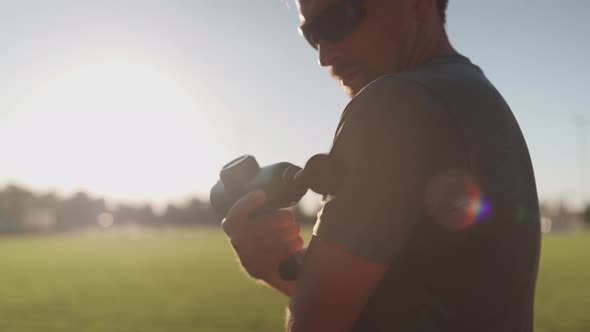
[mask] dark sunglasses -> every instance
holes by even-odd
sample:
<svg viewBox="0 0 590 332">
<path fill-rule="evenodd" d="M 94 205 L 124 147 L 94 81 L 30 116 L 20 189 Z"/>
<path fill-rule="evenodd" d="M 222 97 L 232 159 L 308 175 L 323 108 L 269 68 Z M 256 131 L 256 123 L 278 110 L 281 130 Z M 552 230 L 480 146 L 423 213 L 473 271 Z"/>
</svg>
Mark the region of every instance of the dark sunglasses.
<svg viewBox="0 0 590 332">
<path fill-rule="evenodd" d="M 299 29 L 300 32 L 313 48 L 318 49 L 320 41 L 337 42 L 341 41 L 362 21 L 366 14 L 364 0 L 343 0 L 336 4 L 331 6 L 324 10 L 311 20 L 304 23 Z"/>
</svg>

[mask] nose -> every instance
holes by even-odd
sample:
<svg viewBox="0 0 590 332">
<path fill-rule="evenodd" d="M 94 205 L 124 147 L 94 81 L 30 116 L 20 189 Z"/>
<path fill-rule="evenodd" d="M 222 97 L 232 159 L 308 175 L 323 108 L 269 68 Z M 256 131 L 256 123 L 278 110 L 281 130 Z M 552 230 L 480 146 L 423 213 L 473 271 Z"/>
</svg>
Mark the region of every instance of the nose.
<svg viewBox="0 0 590 332">
<path fill-rule="evenodd" d="M 325 67 L 332 66 L 336 63 L 341 56 L 341 53 L 338 47 L 334 43 L 330 43 L 325 41 L 320 41 L 318 45 L 318 61 L 321 66 Z"/>
</svg>

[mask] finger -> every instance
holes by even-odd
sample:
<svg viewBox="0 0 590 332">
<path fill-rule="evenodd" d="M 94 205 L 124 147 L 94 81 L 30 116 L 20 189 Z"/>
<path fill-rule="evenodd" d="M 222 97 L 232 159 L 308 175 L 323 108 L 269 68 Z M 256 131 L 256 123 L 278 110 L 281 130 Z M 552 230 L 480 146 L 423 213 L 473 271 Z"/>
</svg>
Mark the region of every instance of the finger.
<svg viewBox="0 0 590 332">
<path fill-rule="evenodd" d="M 279 240 L 283 242 L 289 242 L 299 237 L 300 235 L 300 225 L 296 224 L 294 224 L 277 232 L 278 234 L 276 235 Z"/>
<path fill-rule="evenodd" d="M 292 221 L 286 220 L 274 220 L 272 221 L 268 221 L 268 224 L 263 225 L 256 223 L 248 223 L 247 227 L 240 228 L 239 235 L 234 231 L 234 235 L 246 238 L 250 241 L 257 242 L 268 240 L 284 241 L 292 238 L 300 233 L 300 226 Z"/>
<path fill-rule="evenodd" d="M 274 250 L 268 252 L 269 255 L 279 260 L 283 260 L 294 254 L 303 248 L 304 244 L 303 237 L 298 236 L 293 239 L 287 242 L 283 242 L 274 245 Z"/>
<path fill-rule="evenodd" d="M 302 237 L 300 236 L 299 236 L 294 239 L 290 241 L 289 242 L 289 246 L 288 248 L 289 254 L 293 254 L 298 251 L 302 249 L 304 246 L 304 241 Z"/>
<path fill-rule="evenodd" d="M 226 217 L 222 222 L 222 227 L 227 234 L 229 229 L 235 224 L 247 218 L 248 214 L 252 211 L 262 206 L 266 199 L 266 195 L 264 191 L 260 190 L 256 190 L 247 194 L 237 201 L 233 206 L 228 213 Z"/>
<path fill-rule="evenodd" d="M 295 218 L 293 212 L 289 210 L 280 210 L 276 211 L 276 221 L 272 224 L 274 229 L 278 229 L 286 227 L 290 225 L 296 224 Z"/>
<path fill-rule="evenodd" d="M 222 222 L 222 227 L 226 234 L 232 238 L 238 236 L 243 238 L 247 238 L 253 241 L 257 241 L 262 238 L 272 238 L 277 236 L 283 230 L 296 224 L 293 217 L 289 213 L 281 212 L 280 213 L 274 212 L 272 214 L 266 215 L 250 222 L 241 222 L 226 218 Z"/>
<path fill-rule="evenodd" d="M 261 248 L 266 251 L 277 251 L 284 252 L 285 254 L 289 252 L 291 247 L 299 241 L 300 235 L 300 226 L 296 224 L 282 231 L 269 234 L 265 237 L 261 237 L 257 238 L 254 242 L 258 243 Z"/>
<path fill-rule="evenodd" d="M 281 229 L 289 226 L 290 225 L 295 224 L 295 219 L 292 212 L 288 210 L 277 210 L 260 217 L 255 220 L 251 224 L 254 229 Z"/>
</svg>

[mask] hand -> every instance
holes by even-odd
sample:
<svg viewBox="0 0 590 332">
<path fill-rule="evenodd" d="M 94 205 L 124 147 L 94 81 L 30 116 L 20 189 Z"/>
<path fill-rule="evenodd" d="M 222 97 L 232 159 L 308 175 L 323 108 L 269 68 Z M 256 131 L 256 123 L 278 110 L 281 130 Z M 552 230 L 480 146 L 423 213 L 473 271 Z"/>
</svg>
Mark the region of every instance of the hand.
<svg viewBox="0 0 590 332">
<path fill-rule="evenodd" d="M 228 236 L 233 247 L 239 258 L 242 265 L 251 277 L 267 281 L 276 280 L 278 276 L 278 268 L 281 262 L 303 247 L 303 240 L 300 235 L 300 226 L 296 224 L 293 213 L 288 210 L 277 210 L 260 215 L 253 218 L 249 218 L 250 213 L 263 205 L 267 195 L 262 191 L 255 191 L 246 195 L 237 202 L 228 213 L 227 217 L 222 222 L 222 228 Z"/>
</svg>

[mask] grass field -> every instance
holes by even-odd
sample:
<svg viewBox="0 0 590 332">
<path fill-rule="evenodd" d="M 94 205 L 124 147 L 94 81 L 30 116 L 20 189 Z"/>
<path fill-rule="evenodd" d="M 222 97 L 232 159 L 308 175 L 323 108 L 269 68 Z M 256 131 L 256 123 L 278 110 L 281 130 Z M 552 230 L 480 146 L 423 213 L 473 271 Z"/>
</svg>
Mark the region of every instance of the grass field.
<svg viewBox="0 0 590 332">
<path fill-rule="evenodd" d="M 169 230 L 160 232 L 128 230 L 73 235 L 0 237 L 0 331 L 199 331 L 281 331 L 286 299 L 269 289 L 248 280 L 239 269 L 222 233 L 215 229 L 200 229 Z M 541 268 L 537 292 L 536 331 L 590 331 L 590 233 L 548 235 L 544 237 Z"/>
</svg>

